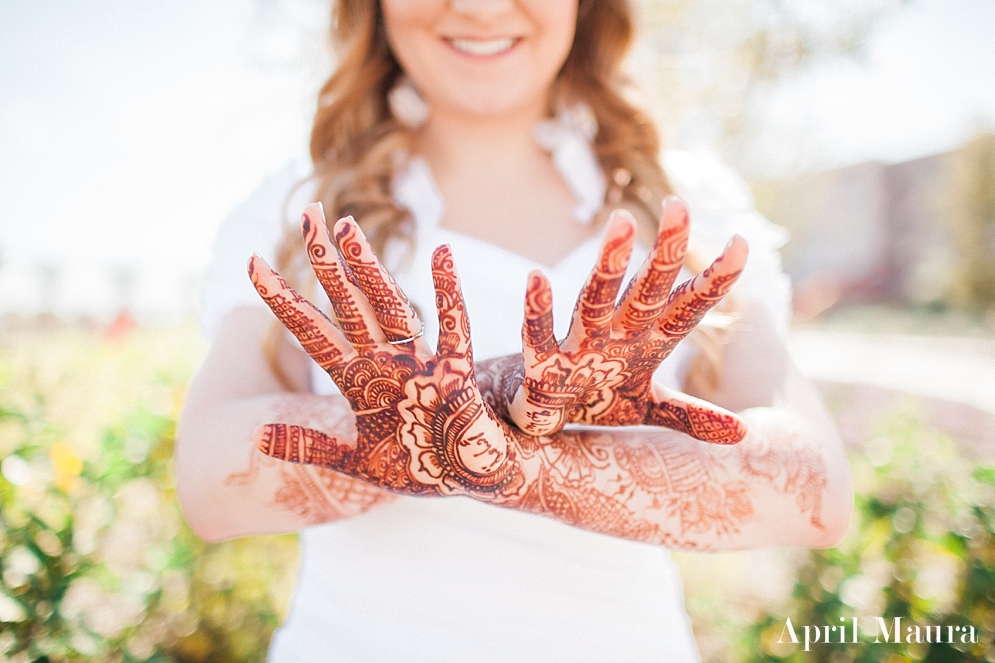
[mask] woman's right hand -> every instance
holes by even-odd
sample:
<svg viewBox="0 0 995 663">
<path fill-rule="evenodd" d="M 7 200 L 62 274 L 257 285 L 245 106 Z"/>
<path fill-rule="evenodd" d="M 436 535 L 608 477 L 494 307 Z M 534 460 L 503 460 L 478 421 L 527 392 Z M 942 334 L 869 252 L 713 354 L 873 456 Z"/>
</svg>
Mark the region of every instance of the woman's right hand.
<svg viewBox="0 0 995 663">
<path fill-rule="evenodd" d="M 354 445 L 313 429 L 277 423 L 262 426 L 256 433 L 256 446 L 267 455 L 295 462 L 321 465 L 370 482 L 397 494 L 472 494 L 482 499 L 497 498 L 522 476 L 515 455 L 515 438 L 484 402 L 474 378 L 468 322 L 458 279 L 448 246 L 440 246 L 433 255 L 432 268 L 440 327 L 437 351 L 433 354 L 420 336 L 422 323 L 390 275 L 383 269 L 355 221 L 346 217 L 334 226 L 338 249 L 330 240 L 320 205 L 309 206 L 303 214 L 302 227 L 311 264 L 333 307 L 338 326 L 296 292 L 258 256 L 249 261 L 249 272 L 255 287 L 270 308 L 335 382 L 355 412 L 357 435 Z"/>
</svg>

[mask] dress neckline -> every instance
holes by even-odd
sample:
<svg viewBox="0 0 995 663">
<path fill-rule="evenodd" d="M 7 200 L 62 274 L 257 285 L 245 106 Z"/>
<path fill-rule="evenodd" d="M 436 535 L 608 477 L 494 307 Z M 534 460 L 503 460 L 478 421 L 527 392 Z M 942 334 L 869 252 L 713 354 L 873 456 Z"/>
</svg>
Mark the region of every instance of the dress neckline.
<svg viewBox="0 0 995 663">
<path fill-rule="evenodd" d="M 395 175 L 392 185 L 392 196 L 398 204 L 411 211 L 416 227 L 416 242 L 432 242 L 431 235 L 440 232 L 452 237 L 458 243 L 471 243 L 515 260 L 526 263 L 545 272 L 558 272 L 567 268 L 580 256 L 587 256 L 591 251 L 591 246 L 600 247 L 603 233 L 597 233 L 575 246 L 555 263 L 551 265 L 528 258 L 507 248 L 468 234 L 440 226 L 445 209 L 445 202 L 426 160 L 419 155 L 411 157 L 405 167 Z"/>
<path fill-rule="evenodd" d="M 475 244 L 501 254 L 515 260 L 530 264 L 534 269 L 539 269 L 545 273 L 555 273 L 568 270 L 572 263 L 581 256 L 586 256 L 591 253 L 591 247 L 599 247 L 603 236 L 600 232 L 577 245 L 555 263 L 551 265 L 537 261 L 517 253 L 503 246 L 489 242 L 480 238 L 462 233 L 445 227 L 437 226 L 435 230 L 451 237 L 460 242 Z M 592 261 L 589 266 L 594 266 Z"/>
</svg>

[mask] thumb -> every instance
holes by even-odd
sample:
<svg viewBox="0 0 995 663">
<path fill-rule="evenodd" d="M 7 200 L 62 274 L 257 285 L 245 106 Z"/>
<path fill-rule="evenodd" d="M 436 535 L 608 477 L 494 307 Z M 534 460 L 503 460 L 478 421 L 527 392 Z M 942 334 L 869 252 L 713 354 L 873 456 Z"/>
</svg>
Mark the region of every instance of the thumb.
<svg viewBox="0 0 995 663">
<path fill-rule="evenodd" d="M 747 424 L 741 417 L 734 413 L 705 401 L 680 392 L 654 385 L 656 393 L 645 423 L 651 425 L 667 427 L 706 442 L 725 445 L 739 443 L 747 434 Z"/>
<path fill-rule="evenodd" d="M 354 467 L 354 448 L 339 443 L 337 439 L 317 430 L 294 425 L 274 423 L 257 427 L 253 434 L 253 442 L 257 449 L 268 456 L 295 463 L 316 465 L 351 474 Z"/>
</svg>

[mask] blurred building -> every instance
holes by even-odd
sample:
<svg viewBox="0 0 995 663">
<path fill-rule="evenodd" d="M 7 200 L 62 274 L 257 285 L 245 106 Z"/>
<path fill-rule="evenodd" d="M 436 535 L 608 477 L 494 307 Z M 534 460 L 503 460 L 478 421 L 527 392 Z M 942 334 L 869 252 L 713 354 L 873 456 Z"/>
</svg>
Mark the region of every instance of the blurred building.
<svg viewBox="0 0 995 663">
<path fill-rule="evenodd" d="M 898 303 L 910 305 L 937 304 L 987 308 L 995 298 L 995 136 L 983 136 L 956 150 L 895 164 L 869 162 L 786 180 L 756 183 L 758 206 L 773 221 L 791 230 L 791 240 L 783 249 L 784 266 L 795 282 L 797 306 L 802 317 L 813 315 L 833 304 L 861 301 Z"/>
</svg>

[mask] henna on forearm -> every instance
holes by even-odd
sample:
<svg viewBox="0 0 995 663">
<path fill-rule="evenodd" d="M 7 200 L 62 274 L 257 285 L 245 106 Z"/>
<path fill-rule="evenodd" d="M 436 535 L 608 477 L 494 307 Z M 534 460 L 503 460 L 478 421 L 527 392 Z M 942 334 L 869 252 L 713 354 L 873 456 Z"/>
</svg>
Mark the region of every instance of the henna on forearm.
<svg viewBox="0 0 995 663">
<path fill-rule="evenodd" d="M 371 305 L 366 288 L 377 288 L 379 305 L 401 311 L 407 303 L 394 282 L 387 282 L 358 227 L 348 218 L 337 223 L 338 254 L 322 224 L 310 224 L 306 215 L 304 229 L 310 255 L 327 277 L 321 284 L 341 301 L 332 303 L 342 331 L 257 258 L 250 262 L 250 275 L 259 293 L 278 317 L 306 344 L 339 387 L 356 416 L 355 438 L 319 428 L 281 423 L 267 424 L 255 432 L 256 446 L 267 456 L 298 463 L 319 465 L 398 494 L 422 496 L 465 495 L 506 507 L 550 516 L 567 523 L 606 534 L 675 547 L 706 548 L 733 541 L 755 516 L 753 496 L 773 493 L 791 497 L 793 509 L 817 511 L 822 488 L 817 463 L 801 456 L 798 470 L 788 474 L 771 473 L 763 456 L 748 458 L 754 447 L 705 447 L 663 431 L 571 431 L 532 437 L 503 421 L 487 403 L 506 389 L 509 372 L 485 371 L 478 382 L 474 373 L 469 324 L 449 247 L 439 247 L 433 255 L 432 270 L 440 328 L 439 341 L 434 355 L 416 341 L 394 345 L 379 324 L 385 319 Z M 349 275 L 359 267 L 367 267 L 375 283 L 365 283 Z M 410 318 L 401 332 L 409 334 L 416 320 Z M 820 524 L 816 513 L 810 524 Z"/>
<path fill-rule="evenodd" d="M 544 515 L 574 526 L 604 534 L 681 549 L 707 550 L 738 545 L 738 535 L 757 518 L 754 502 L 780 496 L 786 510 L 793 509 L 815 529 L 824 529 L 821 520 L 822 496 L 826 488 L 826 469 L 817 451 L 793 445 L 773 444 L 754 435 L 735 447 L 705 447 L 666 432 L 573 430 L 542 437 L 530 437 L 507 425 L 501 430 L 516 453 L 507 455 L 499 465 L 472 471 L 461 461 L 456 438 L 448 445 L 431 446 L 432 462 L 416 463 L 407 449 L 402 451 L 408 462 L 397 463 L 399 468 L 421 467 L 422 472 L 412 472 L 405 482 L 390 481 L 398 493 L 413 495 L 467 495 L 503 507 Z M 330 463 L 337 471 L 356 472 L 356 466 L 334 449 L 350 446 L 318 431 L 277 424 L 266 427 L 259 438 L 259 450 L 288 461 Z M 435 464 L 442 456 L 453 460 Z M 396 487 L 420 485 L 418 489 Z"/>
</svg>

